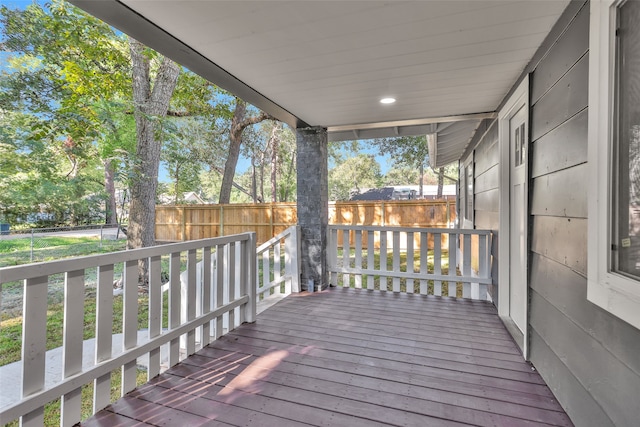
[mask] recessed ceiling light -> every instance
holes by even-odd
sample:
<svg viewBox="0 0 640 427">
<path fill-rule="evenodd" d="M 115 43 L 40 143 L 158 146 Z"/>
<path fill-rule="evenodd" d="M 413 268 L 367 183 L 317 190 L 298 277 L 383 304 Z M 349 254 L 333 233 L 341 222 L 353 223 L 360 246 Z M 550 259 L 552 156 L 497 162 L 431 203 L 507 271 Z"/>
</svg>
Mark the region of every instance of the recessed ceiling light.
<svg viewBox="0 0 640 427">
<path fill-rule="evenodd" d="M 385 97 L 387 98 L 382 98 L 380 101 L 380 103 L 385 104 L 392 104 L 396 102 L 396 99 L 391 97 Z"/>
</svg>

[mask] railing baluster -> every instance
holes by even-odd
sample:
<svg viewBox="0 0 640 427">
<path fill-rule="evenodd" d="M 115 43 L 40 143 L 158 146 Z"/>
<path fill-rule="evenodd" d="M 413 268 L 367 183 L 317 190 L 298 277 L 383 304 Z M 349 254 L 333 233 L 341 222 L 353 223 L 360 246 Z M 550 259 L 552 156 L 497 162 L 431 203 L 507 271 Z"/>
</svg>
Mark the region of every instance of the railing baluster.
<svg viewBox="0 0 640 427">
<path fill-rule="evenodd" d="M 406 271 L 412 273 L 414 272 L 414 232 L 406 232 L 406 256 L 407 262 Z M 414 293 L 414 279 L 409 279 L 409 277 L 406 281 L 406 293 Z"/>
<path fill-rule="evenodd" d="M 393 235 L 393 272 L 400 272 L 400 233 L 394 230 Z M 400 278 L 396 276 L 393 279 L 393 292 L 400 292 Z"/>
<path fill-rule="evenodd" d="M 387 231 L 380 231 L 380 264 L 379 269 L 382 271 L 388 271 L 387 258 Z M 386 276 L 380 276 L 379 288 L 382 292 L 382 290 L 387 291 L 387 286 L 388 284 Z"/>
<path fill-rule="evenodd" d="M 47 275 L 25 280 L 24 289 L 22 352 L 23 372 L 22 396 L 26 397 L 44 389 L 45 375 L 46 334 L 48 279 Z M 23 416 L 21 420 L 21 426 L 42 426 L 44 422 L 44 407 L 39 408 Z"/>
<path fill-rule="evenodd" d="M 462 275 L 465 277 L 471 277 L 471 235 L 466 233 L 462 235 L 463 246 Z M 471 282 L 463 282 L 463 298 L 465 298 L 477 299 L 477 294 L 475 298 L 473 297 L 472 291 Z"/>
<path fill-rule="evenodd" d="M 285 237 L 284 245 L 285 253 L 285 274 L 287 278 L 285 282 L 285 293 L 288 294 L 292 293 L 294 278 L 295 280 L 294 271 L 294 265 L 293 263 L 297 261 L 296 255 L 295 244 L 295 227 L 293 227 L 292 232 L 289 236 Z M 295 290 L 295 292 L 299 292 L 299 290 Z"/>
<path fill-rule="evenodd" d="M 138 313 L 138 285 L 139 281 L 138 264 L 138 260 L 130 260 L 125 262 L 123 282 L 123 351 L 131 349 L 137 345 Z M 124 395 L 133 390 L 136 386 L 137 368 L 136 359 L 127 363 L 122 366 L 121 394 Z"/>
<path fill-rule="evenodd" d="M 242 267 L 242 295 L 249 295 L 249 302 L 241 307 L 241 321 L 251 323 L 255 321 L 256 311 L 256 290 L 254 285 L 255 281 L 256 267 L 255 259 L 256 245 L 255 235 L 251 235 L 248 241 L 243 243 L 244 252 L 243 253 L 243 258 L 240 263 Z"/>
<path fill-rule="evenodd" d="M 263 287 L 266 288 L 268 287 L 271 281 L 270 276 L 270 250 L 268 249 L 263 252 L 262 256 L 263 276 Z M 271 291 L 270 290 L 266 296 L 270 295 L 273 292 Z"/>
<path fill-rule="evenodd" d="M 362 230 L 356 230 L 355 235 L 355 268 L 358 270 L 362 270 Z M 356 274 L 355 277 L 355 288 L 362 288 L 362 274 Z"/>
<path fill-rule="evenodd" d="M 169 329 L 171 330 L 179 327 L 181 320 L 181 289 L 180 272 L 181 252 L 172 252 L 170 255 L 170 276 L 169 299 Z M 180 338 L 176 338 L 171 340 L 169 346 L 169 368 L 175 365 L 179 362 L 180 354 Z"/>
<path fill-rule="evenodd" d="M 162 293 L 161 270 L 161 256 L 152 256 L 149 262 L 149 302 L 148 325 L 148 336 L 150 341 L 161 335 L 162 321 Z M 147 374 L 147 379 L 150 380 L 160 373 L 160 349 L 159 347 L 152 350 L 149 354 L 149 364 Z"/>
<path fill-rule="evenodd" d="M 448 274 L 451 278 L 448 282 L 448 296 L 453 297 L 457 297 L 457 273 L 456 269 L 457 265 L 457 232 L 452 231 L 448 233 L 449 241 L 449 251 L 448 255 L 449 257 Z"/>
<path fill-rule="evenodd" d="M 343 230 L 343 267 L 350 268 L 350 234 L 348 230 Z M 347 273 L 343 274 L 343 279 L 342 286 L 348 288 L 350 287 L 350 275 Z"/>
<path fill-rule="evenodd" d="M 215 302 L 215 308 L 218 308 L 224 305 L 224 259 L 225 245 L 217 245 L 216 256 L 216 265 Z M 215 326 L 215 335 L 216 339 L 220 338 L 223 334 L 223 314 L 217 316 Z"/>
<path fill-rule="evenodd" d="M 422 276 L 426 276 L 428 273 L 428 232 L 420 232 L 420 272 Z M 425 279 L 420 279 L 420 294 L 424 295 L 428 294 L 428 281 Z"/>
<path fill-rule="evenodd" d="M 331 269 L 330 282 L 333 286 L 338 286 L 338 276 L 335 270 L 337 267 L 337 259 L 338 237 L 338 229 L 330 229 L 329 236 L 328 263 Z"/>
<path fill-rule="evenodd" d="M 282 277 L 281 268 L 281 245 L 278 241 L 274 247 L 274 281 L 278 281 Z M 275 294 L 281 294 L 281 286 L 277 286 L 275 289 Z"/>
<path fill-rule="evenodd" d="M 98 364 L 112 358 L 113 308 L 113 290 L 114 268 L 113 264 L 98 267 L 97 274 L 96 317 L 95 364 Z M 111 374 L 109 373 L 94 379 L 93 404 L 93 413 L 98 412 L 110 404 L 110 400 Z"/>
<path fill-rule="evenodd" d="M 375 266 L 375 236 L 374 231 L 369 230 L 367 233 L 367 269 L 374 270 Z M 374 279 L 374 274 L 367 274 L 367 289 L 373 290 L 375 286 Z"/>
<path fill-rule="evenodd" d="M 230 302 L 234 301 L 240 298 L 242 290 L 242 252 L 242 242 L 234 242 L 235 255 L 233 267 L 235 271 L 234 276 L 235 277 L 232 296 L 234 298 L 230 298 Z M 233 310 L 235 319 L 235 324 L 234 328 L 242 324 L 241 308 L 237 307 Z"/>
<path fill-rule="evenodd" d="M 82 371 L 83 351 L 84 296 L 84 270 L 77 270 L 65 273 L 64 294 L 64 308 L 63 367 L 63 379 L 68 378 Z M 81 416 L 81 386 L 62 396 L 61 405 L 61 426 L 65 427 L 74 425 Z"/>
<path fill-rule="evenodd" d="M 479 246 L 479 255 L 478 259 L 479 265 L 479 276 L 482 278 L 488 278 L 489 276 L 488 272 L 490 267 L 489 256 L 490 258 L 490 248 L 488 247 L 488 243 L 490 240 L 487 235 L 484 234 L 479 236 L 478 242 Z M 478 299 L 483 300 L 487 300 L 487 284 L 479 283 Z"/>
<path fill-rule="evenodd" d="M 203 256 L 202 261 L 203 265 L 202 276 L 202 314 L 205 315 L 211 311 L 211 299 L 212 295 L 211 291 L 212 281 L 212 266 L 211 247 L 208 246 L 203 248 Z M 210 343 L 211 333 L 210 322 L 207 322 L 202 326 L 200 339 L 203 348 Z"/>
<path fill-rule="evenodd" d="M 192 249 L 187 252 L 187 292 L 186 297 L 187 301 L 186 308 L 187 314 L 186 318 L 188 322 L 196 318 L 196 283 L 197 269 L 196 265 L 197 261 L 196 255 L 196 250 Z M 188 356 L 195 353 L 195 330 L 192 330 L 187 333 L 186 342 L 186 355 Z"/>
<path fill-rule="evenodd" d="M 231 243 L 227 245 L 227 286 L 228 284 L 227 293 L 227 298 L 225 299 L 225 303 L 235 300 L 236 280 L 236 272 L 235 257 L 236 253 L 235 248 L 235 244 Z M 234 311 L 230 311 L 228 314 L 228 330 L 229 332 L 235 329 L 236 325 L 236 317 Z"/>
<path fill-rule="evenodd" d="M 442 233 L 433 233 L 434 243 L 434 275 L 442 275 Z M 442 296 L 442 282 L 439 280 L 434 280 L 434 295 L 438 296 Z"/>
</svg>

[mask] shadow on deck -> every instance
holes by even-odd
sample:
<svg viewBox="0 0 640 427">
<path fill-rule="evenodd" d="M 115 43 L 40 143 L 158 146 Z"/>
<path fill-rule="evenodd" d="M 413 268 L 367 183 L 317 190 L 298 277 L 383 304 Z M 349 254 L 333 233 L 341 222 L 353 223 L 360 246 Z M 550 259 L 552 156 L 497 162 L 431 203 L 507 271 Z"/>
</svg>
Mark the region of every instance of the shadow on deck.
<svg viewBox="0 0 640 427">
<path fill-rule="evenodd" d="M 210 425 L 259 426 L 371 426 L 382 425 L 415 426 L 466 425 L 495 426 L 546 425 L 570 426 L 571 422 L 537 372 L 525 362 L 498 317 L 494 306 L 486 302 L 374 291 L 335 288 L 330 291 L 292 295 L 260 314 L 255 324 L 245 324 L 111 405 L 81 424 L 87 426 L 139 425 L 190 426 Z"/>
</svg>

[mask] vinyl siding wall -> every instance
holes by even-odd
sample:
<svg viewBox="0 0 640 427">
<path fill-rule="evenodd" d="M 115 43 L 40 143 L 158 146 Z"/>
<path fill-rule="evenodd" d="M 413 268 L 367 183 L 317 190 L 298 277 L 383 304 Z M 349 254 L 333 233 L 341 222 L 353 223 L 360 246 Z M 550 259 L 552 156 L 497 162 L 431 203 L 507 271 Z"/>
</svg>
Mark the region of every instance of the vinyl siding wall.
<svg viewBox="0 0 640 427">
<path fill-rule="evenodd" d="M 587 140 L 589 7 L 588 2 L 578 9 L 575 3 L 570 8 L 576 12 L 567 26 L 537 55 L 540 60 L 531 67 L 530 156 L 530 251 L 529 255 L 530 331 L 530 359 L 577 426 L 640 426 L 640 331 L 587 301 L 587 199 L 593 195 L 587 185 Z M 494 133 L 488 131 L 475 147 L 476 182 L 476 228 L 498 229 L 498 162 L 497 125 Z"/>
</svg>

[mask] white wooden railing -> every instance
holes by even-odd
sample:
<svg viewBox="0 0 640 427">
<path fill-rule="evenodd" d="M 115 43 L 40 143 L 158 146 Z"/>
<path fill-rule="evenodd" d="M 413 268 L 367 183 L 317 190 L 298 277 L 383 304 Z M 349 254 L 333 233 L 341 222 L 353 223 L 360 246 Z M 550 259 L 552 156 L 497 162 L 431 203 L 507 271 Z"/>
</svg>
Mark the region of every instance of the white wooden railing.
<svg viewBox="0 0 640 427">
<path fill-rule="evenodd" d="M 203 346 L 222 335 L 224 318 L 230 330 L 244 322 L 254 322 L 256 310 L 256 253 L 255 232 L 237 235 L 72 259 L 0 269 L 0 290 L 3 283 L 24 280 L 21 399 L 0 409 L 0 426 L 20 417 L 22 426 L 39 426 L 43 424 L 44 405 L 61 396 L 61 426 L 71 426 L 81 420 L 81 388 L 85 385 L 93 386 L 93 413 L 99 411 L 110 403 L 111 372 L 121 368 L 121 396 L 136 388 L 137 359 L 143 356 L 148 358 L 147 378 L 154 378 L 161 370 L 161 346 L 166 345 L 168 366 L 173 366 L 182 358 L 194 353 L 197 346 Z M 50 276 L 61 273 L 65 274 L 64 305 L 63 355 L 60 361 L 61 379 L 52 385 L 45 385 L 45 372 L 51 370 L 51 361 L 46 358 L 47 295 Z M 83 366 L 83 342 L 85 283 L 85 271 L 97 268 L 95 356 L 90 366 Z M 148 261 L 149 281 L 147 338 L 139 339 L 138 322 L 138 260 Z M 122 270 L 123 302 L 122 349 L 112 347 L 114 271 Z M 166 315 L 164 319 L 161 276 L 163 263 L 168 263 L 170 280 Z M 181 304 L 181 258 L 186 258 L 186 304 Z M 180 350 L 181 336 L 186 346 L 183 355 Z M 199 291 L 202 295 L 197 305 L 195 296 Z M 163 320 L 169 327 L 163 330 Z"/>
<path fill-rule="evenodd" d="M 259 302 L 271 299 L 276 300 L 295 292 L 300 292 L 300 234 L 298 226 L 293 226 L 264 243 L 257 248 L 257 264 L 260 270 L 257 276 L 257 301 Z"/>
<path fill-rule="evenodd" d="M 414 228 L 329 225 L 328 230 L 328 265 L 331 285 L 336 286 L 372 289 L 387 291 L 454 296 L 473 299 L 488 300 L 487 285 L 491 283 L 491 232 L 486 230 Z"/>
</svg>

